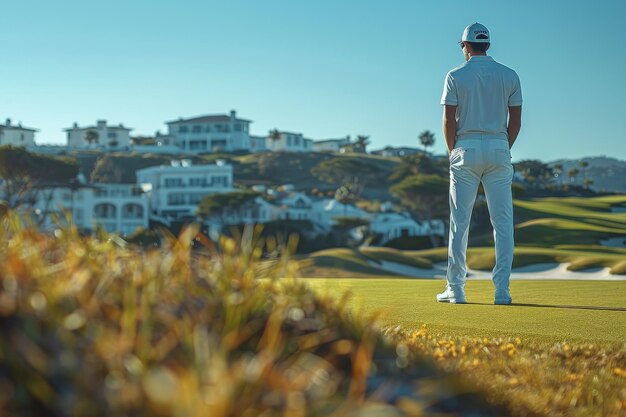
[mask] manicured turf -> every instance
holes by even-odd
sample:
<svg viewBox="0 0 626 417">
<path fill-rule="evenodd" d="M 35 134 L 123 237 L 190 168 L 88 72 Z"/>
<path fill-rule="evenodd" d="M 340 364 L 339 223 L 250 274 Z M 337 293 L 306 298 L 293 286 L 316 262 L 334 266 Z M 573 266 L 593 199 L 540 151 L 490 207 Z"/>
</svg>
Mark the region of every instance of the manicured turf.
<svg viewBox="0 0 626 417">
<path fill-rule="evenodd" d="M 466 289 L 469 305 L 453 305 L 435 302 L 435 295 L 443 289 L 444 281 L 384 278 L 360 279 L 332 279 L 306 279 L 307 283 L 322 294 L 339 297 L 348 289 L 353 295 L 349 302 L 357 309 L 365 313 L 381 312 L 383 324 L 416 329 L 425 323 L 433 334 L 479 337 L 515 337 L 542 342 L 587 342 L 612 344 L 626 342 L 626 282 L 593 281 L 512 281 L 511 290 L 515 305 L 508 306 L 493 306 L 493 284 L 488 281 L 468 281 Z"/>
</svg>

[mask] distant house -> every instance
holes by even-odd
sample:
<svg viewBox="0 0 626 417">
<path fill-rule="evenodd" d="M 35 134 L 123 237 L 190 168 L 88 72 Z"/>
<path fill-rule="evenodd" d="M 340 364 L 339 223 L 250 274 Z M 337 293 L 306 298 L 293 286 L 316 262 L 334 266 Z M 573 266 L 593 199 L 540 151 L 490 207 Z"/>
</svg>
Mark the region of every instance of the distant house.
<svg viewBox="0 0 626 417">
<path fill-rule="evenodd" d="M 249 127 L 252 122 L 249 120 L 238 118 L 234 110 L 229 114 L 207 115 L 166 122 L 168 129 L 168 137 L 173 139 L 173 144 L 187 152 L 202 153 L 226 151 L 249 150 L 251 146 L 250 142 Z"/>
<path fill-rule="evenodd" d="M 73 224 L 81 230 L 92 231 L 101 226 L 105 231 L 128 235 L 140 228 L 148 228 L 148 200 L 140 188 L 132 184 L 77 184 L 73 187 L 59 184 L 42 190 L 37 194 L 38 198 L 33 208 L 35 219 L 41 215 L 45 220 L 41 227 L 46 230 L 56 227 L 57 221 L 64 221 L 66 212 L 71 213 Z"/>
<path fill-rule="evenodd" d="M 388 146 L 383 149 L 370 152 L 374 154 L 386 157 L 400 157 L 412 155 L 420 153 L 424 154 L 428 153 L 423 150 L 424 149 L 409 147 L 394 147 Z"/>
<path fill-rule="evenodd" d="M 345 146 L 350 144 L 350 136 L 345 137 L 347 138 L 335 139 L 317 140 L 313 142 L 313 151 L 318 152 L 339 152 Z"/>
<path fill-rule="evenodd" d="M 179 163 L 175 161 L 173 166 L 160 166 L 141 169 L 136 171 L 137 181 L 146 192 L 147 191 L 152 218 L 168 221 L 184 218 L 195 217 L 197 206 L 206 195 L 233 191 L 233 169 L 232 165 L 221 163 L 206 165 L 192 165 L 185 162 Z"/>
<path fill-rule="evenodd" d="M 116 148 L 118 147 L 125 148 L 129 146 L 131 142 L 130 135 L 131 128 L 124 127 L 122 123 L 117 126 L 112 126 L 108 125 L 106 120 L 98 120 L 95 126 L 89 126 L 81 127 L 76 123 L 70 128 L 63 129 L 67 134 L 67 143 L 68 147 L 79 148 Z"/>
<path fill-rule="evenodd" d="M 268 138 L 264 136 L 260 136 L 250 135 L 250 151 L 254 153 L 265 152 L 269 151 L 268 150 L 267 145 Z"/>
<path fill-rule="evenodd" d="M 311 152 L 313 149 L 313 139 L 308 139 L 303 137 L 302 133 L 296 133 L 284 131 L 279 131 L 279 135 L 275 138 L 268 136 L 266 140 L 266 146 L 268 150 L 273 151 L 296 152 Z"/>
<path fill-rule="evenodd" d="M 0 145 L 5 145 L 22 146 L 26 147 L 35 146 L 34 135 L 37 129 L 23 127 L 20 122 L 16 125 L 12 124 L 11 119 L 7 118 L 4 124 L 0 124 Z"/>
</svg>

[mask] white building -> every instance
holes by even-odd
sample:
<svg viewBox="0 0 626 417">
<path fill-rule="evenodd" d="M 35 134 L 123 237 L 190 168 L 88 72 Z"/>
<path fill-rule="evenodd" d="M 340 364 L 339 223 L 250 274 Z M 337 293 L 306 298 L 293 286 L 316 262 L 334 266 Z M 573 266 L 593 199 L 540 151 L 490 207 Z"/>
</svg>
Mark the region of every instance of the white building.
<svg viewBox="0 0 626 417">
<path fill-rule="evenodd" d="M 148 194 L 151 216 L 166 221 L 182 218 L 195 217 L 197 207 L 204 196 L 214 193 L 220 193 L 233 191 L 233 166 L 221 162 L 209 165 L 192 165 L 184 161 L 178 165 L 151 167 L 136 171 L 137 181 Z"/>
<path fill-rule="evenodd" d="M 131 142 L 130 137 L 130 132 L 132 129 L 124 127 L 123 124 L 116 126 L 108 126 L 106 120 L 98 120 L 96 126 L 79 127 L 76 122 L 72 127 L 63 130 L 67 132 L 67 143 L 68 147 L 81 148 L 115 148 L 120 147 L 124 148 L 129 146 Z"/>
<path fill-rule="evenodd" d="M 279 131 L 279 135 L 275 138 L 268 136 L 266 140 L 266 146 L 268 150 L 273 151 L 296 152 L 311 152 L 313 149 L 313 140 L 305 138 L 301 133 L 296 133 L 283 131 Z"/>
<path fill-rule="evenodd" d="M 340 152 L 342 147 L 350 144 L 350 136 L 340 139 L 336 139 L 318 140 L 313 142 L 313 151 L 318 152 Z"/>
<path fill-rule="evenodd" d="M 234 110 L 228 115 L 208 115 L 167 122 L 168 130 L 167 136 L 174 138 L 174 144 L 187 152 L 202 153 L 223 151 L 227 152 L 239 150 L 250 150 L 250 143 L 249 126 L 252 121 L 238 118 Z"/>
<path fill-rule="evenodd" d="M 251 135 L 250 138 L 250 151 L 254 153 L 264 152 L 268 151 L 267 144 L 267 138 L 263 136 L 257 136 Z"/>
<path fill-rule="evenodd" d="M 361 209 L 351 204 L 343 204 L 336 200 L 331 198 L 314 201 L 312 204 L 312 213 L 311 220 L 318 223 L 328 229 L 336 223 L 335 217 L 356 217 L 367 218 L 368 213 Z"/>
<path fill-rule="evenodd" d="M 285 196 L 277 200 L 276 205 L 280 210 L 279 219 L 288 220 L 313 220 L 313 201 L 306 194 L 299 192 L 290 192 Z"/>
<path fill-rule="evenodd" d="M 37 130 L 35 129 L 24 127 L 19 123 L 16 125 L 12 124 L 11 119 L 7 118 L 4 125 L 0 124 L 0 145 L 25 146 L 23 147 L 35 146 L 34 135 Z"/>
<path fill-rule="evenodd" d="M 386 157 L 401 157 L 413 155 L 418 153 L 427 154 L 427 152 L 422 149 L 409 147 L 394 147 L 388 146 L 383 149 L 371 152 L 373 154 L 380 155 Z"/>
<path fill-rule="evenodd" d="M 37 191 L 37 201 L 34 207 L 35 218 L 43 216 L 44 222 L 41 227 L 47 231 L 56 226 L 57 222 L 65 223 L 66 212 L 71 214 L 73 223 L 81 230 L 92 231 L 101 226 L 107 231 L 127 235 L 132 233 L 139 228 L 148 228 L 148 200 L 140 188 L 133 184 L 81 184 L 74 188 L 67 186 L 57 186 Z"/>
</svg>

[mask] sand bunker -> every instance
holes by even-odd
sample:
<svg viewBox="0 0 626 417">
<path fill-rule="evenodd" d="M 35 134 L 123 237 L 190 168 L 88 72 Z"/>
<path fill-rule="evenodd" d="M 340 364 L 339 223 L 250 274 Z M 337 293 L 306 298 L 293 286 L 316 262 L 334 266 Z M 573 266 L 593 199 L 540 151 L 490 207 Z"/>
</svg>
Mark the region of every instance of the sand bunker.
<svg viewBox="0 0 626 417">
<path fill-rule="evenodd" d="M 604 280 L 619 281 L 626 280 L 626 275 L 611 275 L 608 267 L 593 268 L 582 271 L 571 271 L 567 270 L 568 263 L 541 263 L 513 269 L 511 276 L 511 280 Z M 376 262 L 368 261 L 371 266 L 391 272 L 400 275 L 418 278 L 435 279 L 445 279 L 447 264 L 443 263 L 435 264 L 429 269 L 414 267 L 404 264 L 387 261 Z M 479 280 L 492 280 L 491 271 L 481 271 L 468 269 L 468 279 Z"/>
</svg>

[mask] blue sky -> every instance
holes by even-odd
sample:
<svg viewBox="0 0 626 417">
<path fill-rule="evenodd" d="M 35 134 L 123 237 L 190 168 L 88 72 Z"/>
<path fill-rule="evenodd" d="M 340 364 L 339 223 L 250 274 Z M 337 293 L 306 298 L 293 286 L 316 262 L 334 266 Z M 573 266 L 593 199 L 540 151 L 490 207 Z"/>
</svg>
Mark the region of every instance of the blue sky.
<svg viewBox="0 0 626 417">
<path fill-rule="evenodd" d="M 523 128 L 513 152 L 514 160 L 533 158 L 545 160 L 603 155 L 626 159 L 626 121 L 625 42 L 623 19 L 626 14 L 626 1 L 531 1 L 509 2 L 486 0 L 477 3 L 454 1 L 445 2 L 345 0 L 290 1 L 286 0 L 172 1 L 22 1 L 3 4 L 3 23 L 0 27 L 0 81 L 0 122 L 7 117 L 39 130 L 37 143 L 65 143 L 64 128 L 77 121 L 82 126 L 102 119 L 132 127 L 134 134 L 152 134 L 158 129 L 165 130 L 164 121 L 197 115 L 225 113 L 235 108 L 241 117 L 253 120 L 251 133 L 261 135 L 274 128 L 299 132 L 315 140 L 362 134 L 371 135 L 371 149 L 393 146 L 417 146 L 419 132 L 428 129 L 436 134 L 436 152 L 445 152 L 439 101 L 446 72 L 464 61 L 457 42 L 465 25 L 478 20 L 490 29 L 493 41 L 490 53 L 496 60 L 515 69 L 520 76 L 524 95 Z"/>
</svg>

